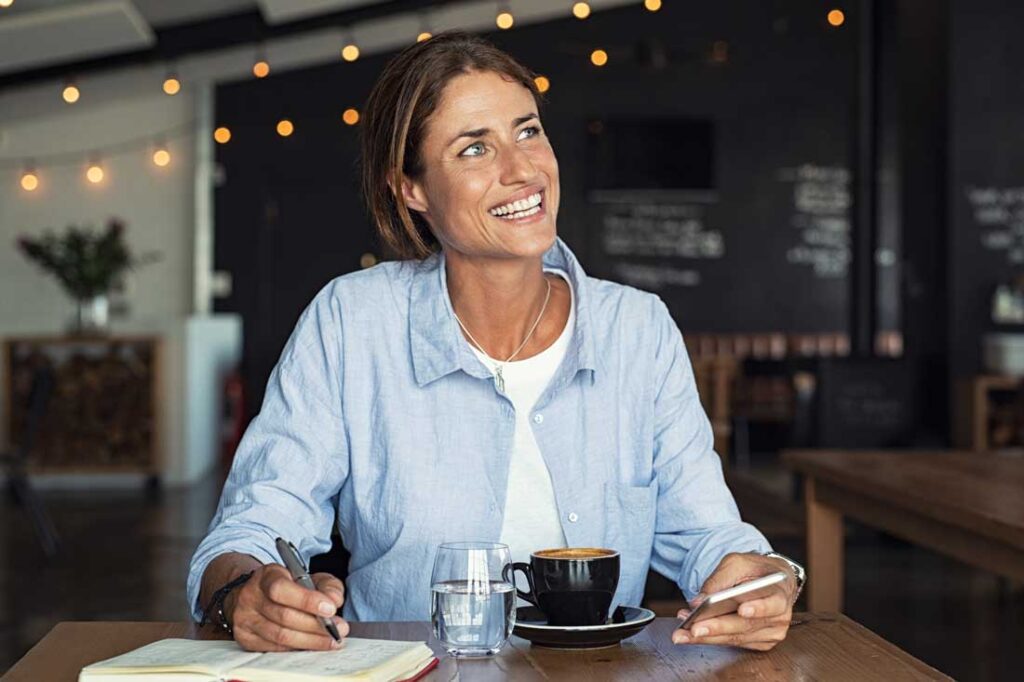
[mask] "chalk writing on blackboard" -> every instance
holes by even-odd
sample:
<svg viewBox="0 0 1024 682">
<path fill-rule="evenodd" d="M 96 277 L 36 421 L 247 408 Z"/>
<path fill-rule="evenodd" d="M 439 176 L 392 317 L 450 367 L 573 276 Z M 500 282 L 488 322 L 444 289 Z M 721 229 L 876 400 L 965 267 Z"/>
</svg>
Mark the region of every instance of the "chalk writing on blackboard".
<svg viewBox="0 0 1024 682">
<path fill-rule="evenodd" d="M 719 259 L 725 255 L 725 242 L 720 231 L 708 228 L 704 221 L 705 206 L 695 203 L 646 202 L 619 202 L 607 203 L 602 206 L 602 245 L 605 253 L 612 256 L 641 256 L 672 257 L 694 259 Z"/>
<path fill-rule="evenodd" d="M 798 242 L 787 250 L 786 259 L 788 263 L 810 266 L 815 275 L 825 279 L 846 277 L 850 258 L 850 226 L 849 211 L 851 204 L 850 171 L 843 167 L 818 165 L 808 163 L 792 168 L 781 168 L 778 177 L 780 181 L 792 184 L 793 210 L 791 225 L 798 233 Z"/>
<path fill-rule="evenodd" d="M 646 290 L 653 291 L 661 290 L 668 286 L 681 287 L 691 287 L 698 286 L 701 282 L 700 273 L 695 270 L 661 265 L 651 265 L 639 263 L 619 262 L 614 267 L 614 271 L 617 278 L 624 283 Z"/>
<path fill-rule="evenodd" d="M 972 209 L 974 221 L 978 228 L 980 241 L 983 247 L 992 251 L 1003 252 L 1009 263 L 1016 264 L 1024 263 L 1024 187 L 979 187 L 969 186 L 966 191 L 967 197 Z"/>
</svg>

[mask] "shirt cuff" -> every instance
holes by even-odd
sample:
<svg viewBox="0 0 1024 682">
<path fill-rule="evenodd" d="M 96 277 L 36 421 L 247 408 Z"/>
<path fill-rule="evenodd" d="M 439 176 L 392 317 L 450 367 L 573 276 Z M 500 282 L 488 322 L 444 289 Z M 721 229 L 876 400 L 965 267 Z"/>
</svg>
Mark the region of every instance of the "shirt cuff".
<svg viewBox="0 0 1024 682">
<path fill-rule="evenodd" d="M 752 525 L 743 522 L 735 524 L 729 524 L 710 530 L 688 553 L 677 582 L 687 600 L 691 601 L 700 591 L 704 583 L 716 569 L 724 557 L 730 553 L 761 553 L 772 551 L 772 547 L 765 537 Z"/>
<path fill-rule="evenodd" d="M 250 555 L 263 564 L 279 562 L 279 557 L 265 546 L 261 544 L 250 535 L 232 534 L 222 536 L 214 533 L 206 537 L 198 548 L 192 560 L 187 585 L 187 596 L 190 612 L 195 622 L 201 622 L 205 606 L 199 602 L 202 579 L 207 567 L 216 557 L 230 553 L 238 553 Z"/>
</svg>

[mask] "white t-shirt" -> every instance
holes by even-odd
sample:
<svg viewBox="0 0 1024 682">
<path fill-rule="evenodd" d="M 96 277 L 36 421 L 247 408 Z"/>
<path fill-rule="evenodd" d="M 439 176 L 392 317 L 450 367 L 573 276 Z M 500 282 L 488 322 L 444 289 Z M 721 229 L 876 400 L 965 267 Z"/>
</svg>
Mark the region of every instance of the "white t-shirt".
<svg viewBox="0 0 1024 682">
<path fill-rule="evenodd" d="M 566 542 L 549 472 L 537 445 L 530 420 L 533 407 L 550 382 L 565 356 L 574 329 L 575 315 L 574 294 L 567 274 L 559 270 L 546 270 L 561 277 L 569 284 L 571 299 L 570 313 L 566 326 L 556 341 L 541 353 L 529 358 L 504 364 L 502 371 L 506 394 L 513 403 L 516 417 L 513 448 L 510 462 L 507 493 L 500 542 L 509 545 L 513 562 L 528 562 L 531 552 L 542 549 L 566 547 Z M 484 364 L 492 370 L 498 362 L 470 344 L 474 351 Z"/>
</svg>

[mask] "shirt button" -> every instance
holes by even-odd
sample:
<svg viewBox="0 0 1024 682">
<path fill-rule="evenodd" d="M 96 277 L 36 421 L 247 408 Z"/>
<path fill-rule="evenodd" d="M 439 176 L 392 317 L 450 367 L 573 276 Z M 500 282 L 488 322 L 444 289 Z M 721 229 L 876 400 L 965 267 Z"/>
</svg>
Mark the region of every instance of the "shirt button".
<svg viewBox="0 0 1024 682">
<path fill-rule="evenodd" d="M 577 522 L 579 517 L 578 516 L 575 512 L 571 512 L 570 514 L 569 512 L 568 518 L 569 522 L 573 523 Z"/>
<path fill-rule="evenodd" d="M 544 417 L 542 413 L 535 413 L 534 417 L 533 418 L 534 423 L 539 424 L 540 424 L 544 421 Z"/>
</svg>

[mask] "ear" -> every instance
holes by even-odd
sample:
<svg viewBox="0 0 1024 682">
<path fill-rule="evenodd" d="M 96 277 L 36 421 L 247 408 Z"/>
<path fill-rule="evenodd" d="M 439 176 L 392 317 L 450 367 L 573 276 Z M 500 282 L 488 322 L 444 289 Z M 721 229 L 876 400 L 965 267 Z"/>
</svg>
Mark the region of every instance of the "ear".
<svg viewBox="0 0 1024 682">
<path fill-rule="evenodd" d="M 421 183 L 412 179 L 403 173 L 402 177 L 401 186 L 402 196 L 406 205 L 411 209 L 425 214 L 429 213 L 429 206 L 426 193 Z"/>
</svg>

